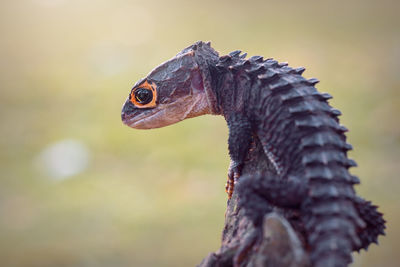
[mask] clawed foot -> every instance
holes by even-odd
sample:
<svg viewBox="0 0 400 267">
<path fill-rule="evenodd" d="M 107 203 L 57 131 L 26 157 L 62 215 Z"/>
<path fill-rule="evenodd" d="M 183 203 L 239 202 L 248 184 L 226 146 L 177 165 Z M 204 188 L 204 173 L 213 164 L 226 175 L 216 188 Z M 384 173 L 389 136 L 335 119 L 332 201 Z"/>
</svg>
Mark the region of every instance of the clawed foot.
<svg viewBox="0 0 400 267">
<path fill-rule="evenodd" d="M 228 199 L 231 199 L 232 195 L 233 194 L 235 185 L 240 177 L 242 164 L 238 164 L 232 161 L 231 162 L 228 172 L 228 177 L 227 182 L 225 186 L 225 190 L 228 195 Z"/>
</svg>

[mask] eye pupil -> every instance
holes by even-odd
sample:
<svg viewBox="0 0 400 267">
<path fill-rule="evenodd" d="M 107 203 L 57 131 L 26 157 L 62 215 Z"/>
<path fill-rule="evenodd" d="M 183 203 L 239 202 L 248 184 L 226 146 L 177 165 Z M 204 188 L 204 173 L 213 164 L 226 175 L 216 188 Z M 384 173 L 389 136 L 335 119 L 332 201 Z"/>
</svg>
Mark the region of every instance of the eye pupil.
<svg viewBox="0 0 400 267">
<path fill-rule="evenodd" d="M 139 103 L 145 105 L 143 104 L 147 104 L 151 102 L 153 97 L 153 94 L 151 90 L 142 88 L 138 88 L 134 93 L 135 100 Z"/>
</svg>

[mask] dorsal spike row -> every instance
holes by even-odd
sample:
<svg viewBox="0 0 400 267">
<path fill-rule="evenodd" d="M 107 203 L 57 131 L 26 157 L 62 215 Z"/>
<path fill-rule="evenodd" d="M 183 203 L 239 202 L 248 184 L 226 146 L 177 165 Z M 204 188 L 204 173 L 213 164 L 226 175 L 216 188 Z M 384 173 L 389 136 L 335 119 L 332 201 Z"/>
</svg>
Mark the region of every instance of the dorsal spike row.
<svg viewBox="0 0 400 267">
<path fill-rule="evenodd" d="M 331 95 L 328 93 L 322 93 L 321 96 L 324 100 L 328 100 L 333 98 L 332 95 Z"/>
<path fill-rule="evenodd" d="M 354 207 L 355 206 L 349 205 L 348 206 L 349 201 L 347 200 L 343 200 L 341 201 L 334 201 L 336 202 L 330 201 L 322 201 L 317 203 L 312 207 L 311 207 L 310 211 L 316 215 L 326 215 L 324 216 L 333 215 L 337 215 L 341 217 L 346 217 L 350 219 L 358 226 L 362 228 L 365 227 L 365 222 L 359 217 L 357 212 Z"/>
<path fill-rule="evenodd" d="M 349 150 L 353 150 L 353 146 L 351 144 L 347 143 L 345 143 L 344 148 L 349 151 Z"/>
<path fill-rule="evenodd" d="M 229 56 L 234 57 L 239 56 L 239 54 L 243 51 L 239 50 L 236 50 L 234 51 L 230 53 L 229 52 Z"/>
<path fill-rule="evenodd" d="M 251 63 L 247 60 L 241 60 L 237 62 L 234 66 L 236 68 L 250 67 L 251 65 Z"/>
<path fill-rule="evenodd" d="M 301 86 L 303 87 L 298 87 L 296 90 L 292 90 L 280 95 L 281 100 L 284 101 L 289 101 L 293 99 L 295 99 L 307 97 L 309 96 L 314 97 L 320 97 L 320 93 L 313 87 L 305 86 Z"/>
<path fill-rule="evenodd" d="M 279 68 L 280 67 L 283 67 L 288 66 L 288 62 L 282 62 L 278 63 Z"/>
<path fill-rule="evenodd" d="M 291 101 L 295 103 L 291 104 L 286 100 L 299 99 L 303 98 L 307 96 L 311 96 L 315 95 L 318 96 L 318 94 L 311 93 L 305 96 L 290 92 L 286 92 L 288 93 L 281 96 L 281 100 L 286 104 L 290 104 L 289 108 L 289 112 L 293 115 L 315 114 L 319 114 L 323 112 L 327 114 L 336 120 L 337 120 L 337 117 L 341 115 L 340 111 L 329 106 L 327 102 L 323 101 L 319 101 L 315 99 L 308 98 L 306 102 L 298 101 Z M 338 128 L 339 131 L 345 131 L 345 129 Z M 288 99 L 286 98 L 291 97 Z"/>
<path fill-rule="evenodd" d="M 305 94 L 308 95 L 312 94 L 312 90 L 316 92 L 314 95 L 317 95 L 317 91 L 314 87 L 311 87 L 307 85 L 307 83 L 306 79 L 301 76 L 289 75 L 284 75 L 286 76 L 282 76 L 282 77 L 276 84 L 270 85 L 270 89 L 279 89 L 285 90 L 291 88 L 295 88 L 297 89 L 292 91 L 296 91 L 303 90 L 309 91 Z M 289 94 L 292 92 L 286 92 L 282 94 Z M 278 70 L 281 71 L 281 69 Z"/>
<path fill-rule="evenodd" d="M 270 85 L 270 89 L 273 91 L 283 91 L 289 89 L 293 87 L 293 83 L 285 79 L 280 79 L 275 83 Z"/>
<path fill-rule="evenodd" d="M 311 166 L 307 168 L 306 173 L 306 177 L 311 180 L 332 180 L 336 178 L 342 179 L 346 181 L 350 179 L 350 175 L 345 167 L 331 168 L 329 166 L 315 165 L 315 166 Z"/>
<path fill-rule="evenodd" d="M 339 217 L 335 218 L 331 218 L 323 220 L 321 223 L 316 225 L 315 227 L 315 231 L 316 233 L 325 231 L 328 229 L 332 230 L 337 229 L 343 229 L 352 228 L 352 231 L 354 231 L 354 225 L 349 221 Z"/>
<path fill-rule="evenodd" d="M 302 118 L 295 119 L 295 125 L 300 128 L 309 128 L 313 129 L 330 128 L 334 130 L 339 133 L 343 133 L 348 129 L 341 125 L 339 125 L 335 119 L 331 117 L 323 117 L 315 115 L 312 115 Z"/>
<path fill-rule="evenodd" d="M 221 57 L 220 56 L 219 61 L 222 63 L 226 63 L 231 61 L 232 60 L 231 56 L 227 55 L 225 55 Z"/>
<path fill-rule="evenodd" d="M 249 61 L 252 62 L 259 63 L 263 61 L 263 57 L 261 56 L 253 56 L 249 58 Z"/>
<path fill-rule="evenodd" d="M 302 74 L 305 70 L 305 68 L 303 67 L 297 67 L 299 68 L 291 69 L 293 70 L 289 73 L 295 74 L 302 75 Z"/>
<path fill-rule="evenodd" d="M 205 45 L 209 45 L 207 46 L 211 47 L 211 42 L 209 41 L 205 43 L 207 44 Z"/>
<path fill-rule="evenodd" d="M 314 230 L 312 234 L 309 237 L 309 242 L 314 243 L 318 242 L 318 249 L 321 245 L 321 243 L 325 243 L 327 238 L 327 233 L 336 233 L 338 232 L 347 239 L 350 239 L 352 248 L 359 247 L 362 243 L 355 230 L 354 224 L 346 218 L 340 218 L 344 221 L 348 222 L 348 224 L 337 225 L 337 223 L 329 225 L 330 224 L 323 224 L 323 227 L 319 227 L 318 230 Z M 329 247 L 331 252 L 333 247 L 335 251 L 337 251 L 342 256 L 347 257 L 343 255 L 343 244 L 342 246 L 338 244 L 333 239 L 333 244 L 324 244 Z M 351 259 L 345 259 L 343 264 L 338 265 L 336 256 L 334 262 L 328 262 L 320 266 L 335 266 L 331 264 L 333 263 L 337 266 L 346 266 L 349 264 L 345 264 Z M 349 243 L 345 243 L 344 246 L 346 246 L 349 253 L 351 248 Z M 329 218 L 328 222 L 334 218 Z M 317 225 L 316 229 L 320 225 Z M 347 229 L 344 232 L 343 229 Z M 319 251 L 323 252 L 322 250 Z M 337 237 L 337 235 L 334 236 Z"/>
<path fill-rule="evenodd" d="M 326 146 L 333 146 L 343 150 L 347 151 L 352 149 L 352 146 L 344 141 L 341 136 L 331 131 L 326 131 L 328 132 L 316 132 L 301 139 L 300 145 L 302 149 L 317 147 L 315 148 Z"/>
<path fill-rule="evenodd" d="M 348 159 L 348 162 L 347 162 L 349 165 L 349 167 L 356 167 L 357 165 L 357 163 L 352 159 Z"/>
<path fill-rule="evenodd" d="M 261 80 L 270 82 L 274 80 L 279 77 L 279 72 L 276 71 L 272 69 L 267 69 L 265 73 L 258 75 L 258 78 Z"/>
<path fill-rule="evenodd" d="M 274 67 L 278 66 L 278 61 L 275 60 L 271 58 L 269 58 L 265 60 L 264 63 L 266 65 L 269 67 Z"/>
<path fill-rule="evenodd" d="M 289 107 L 289 111 L 291 114 L 310 113 L 314 113 L 316 114 L 322 111 L 323 112 L 328 113 L 331 111 L 331 107 L 325 102 L 318 101 L 314 100 L 315 101 L 307 101 L 301 102 L 294 104 Z"/>
<path fill-rule="evenodd" d="M 243 54 L 238 57 L 242 59 L 246 58 L 247 54 L 248 53 L 243 53 Z"/>
<path fill-rule="evenodd" d="M 285 73 L 289 73 L 289 75 L 292 71 L 294 69 L 288 66 L 285 66 L 281 68 L 281 71 Z"/>
<path fill-rule="evenodd" d="M 337 109 L 332 108 L 330 111 L 331 114 L 335 116 L 339 116 L 343 114 Z"/>
<path fill-rule="evenodd" d="M 360 181 L 358 177 L 353 175 L 350 175 L 351 179 L 351 182 L 354 184 L 360 184 Z"/>
<path fill-rule="evenodd" d="M 350 174 L 345 167 L 340 167 L 338 166 L 334 168 L 328 167 L 330 166 L 319 165 L 315 165 L 313 166 L 309 166 L 306 171 L 306 177 L 311 180 L 309 181 L 325 183 L 328 181 L 334 181 L 340 183 L 360 184 L 360 180 L 356 176 L 350 175 Z"/>
<path fill-rule="evenodd" d="M 347 229 L 348 235 L 352 237 L 353 238 L 357 238 L 354 226 L 351 221 L 345 219 L 338 217 L 340 218 L 331 218 L 324 220 L 315 226 L 315 230 L 313 232 L 309 237 L 309 241 L 310 243 L 314 243 L 318 239 L 322 237 L 325 238 L 324 233 L 329 232 L 334 232 L 341 229 Z"/>
<path fill-rule="evenodd" d="M 249 69 L 246 69 L 245 71 L 250 74 L 259 73 L 257 72 L 264 71 L 266 68 L 262 65 L 257 65 Z"/>
<path fill-rule="evenodd" d="M 296 92 L 295 93 L 291 93 L 296 90 L 292 90 L 292 91 L 287 92 L 287 94 L 282 94 L 280 97 L 280 99 L 284 102 L 293 102 L 301 99 L 307 97 L 318 97 L 320 96 L 318 92 L 314 92 L 302 93 L 300 94 Z"/>
<path fill-rule="evenodd" d="M 319 152 L 311 153 L 307 154 L 303 156 L 302 161 L 303 165 L 321 165 L 338 164 L 347 168 L 353 167 L 357 165 L 355 161 L 346 157 L 344 153 L 336 151 L 317 151 Z"/>
<path fill-rule="evenodd" d="M 354 191 L 352 187 L 352 185 L 341 183 L 343 184 L 332 184 L 316 186 L 312 187 L 309 192 L 309 196 L 312 198 L 325 199 L 329 199 L 346 198 L 352 200 L 354 197 Z"/>
<path fill-rule="evenodd" d="M 346 126 L 340 125 L 339 124 L 339 129 L 338 130 L 343 133 L 348 132 L 348 128 L 344 127 Z"/>
<path fill-rule="evenodd" d="M 320 82 L 319 81 L 317 78 L 311 78 L 307 80 L 309 84 L 314 85 Z"/>
</svg>

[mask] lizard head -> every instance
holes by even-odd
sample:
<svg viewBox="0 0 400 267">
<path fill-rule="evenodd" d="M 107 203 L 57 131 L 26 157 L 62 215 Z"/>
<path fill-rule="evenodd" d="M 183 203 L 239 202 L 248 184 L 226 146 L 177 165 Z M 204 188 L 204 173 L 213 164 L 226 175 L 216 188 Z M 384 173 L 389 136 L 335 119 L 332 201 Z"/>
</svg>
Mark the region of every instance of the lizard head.
<svg viewBox="0 0 400 267">
<path fill-rule="evenodd" d="M 211 88 L 211 81 L 209 69 L 209 65 L 210 61 L 218 59 L 218 54 L 215 50 L 211 48 L 209 43 L 198 42 L 193 45 L 186 48 L 171 59 L 165 62 L 151 71 L 145 78 L 138 81 L 133 87 L 122 109 L 121 116 L 123 123 L 133 128 L 142 129 L 158 128 L 173 124 L 182 120 L 205 114 L 217 114 L 215 96 Z"/>
</svg>

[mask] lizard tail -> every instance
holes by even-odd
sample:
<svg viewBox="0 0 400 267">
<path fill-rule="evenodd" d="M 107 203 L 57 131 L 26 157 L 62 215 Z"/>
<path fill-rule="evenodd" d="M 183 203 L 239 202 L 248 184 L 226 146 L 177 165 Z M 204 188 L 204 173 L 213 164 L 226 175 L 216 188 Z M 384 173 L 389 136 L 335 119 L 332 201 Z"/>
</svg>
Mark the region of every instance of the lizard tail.
<svg viewBox="0 0 400 267">
<path fill-rule="evenodd" d="M 377 206 L 373 205 L 370 201 L 367 201 L 357 196 L 356 202 L 356 206 L 362 219 L 365 221 L 366 225 L 365 229 L 359 229 L 360 233 L 359 234 L 361 242 L 361 246 L 355 248 L 358 252 L 361 249 L 365 249 L 367 250 L 370 244 L 374 243 L 378 244 L 378 239 L 377 241 L 379 235 L 385 235 L 385 221 L 382 214 L 377 210 Z"/>
<path fill-rule="evenodd" d="M 309 180 L 309 187 L 308 198 L 304 203 L 302 207 L 306 215 L 303 222 L 308 233 L 308 243 L 310 247 L 311 255 L 311 261 L 315 267 L 336 267 L 347 266 L 352 260 L 351 253 L 357 248 L 362 246 L 362 241 L 359 237 L 358 233 L 360 229 L 365 229 L 368 224 L 360 217 L 355 205 L 355 196 L 353 185 L 355 177 L 351 176 L 347 171 L 347 167 L 341 166 L 337 163 L 330 163 L 334 166 L 315 165 L 308 168 L 306 174 Z M 323 154 L 319 158 L 324 159 Z"/>
<path fill-rule="evenodd" d="M 320 267 L 334 267 L 347 266 L 352 261 L 351 252 L 366 249 L 373 242 L 377 243 L 378 236 L 384 234 L 385 222 L 381 213 L 377 211 L 377 207 L 357 196 L 352 186 L 359 183 L 359 179 L 349 173 L 348 169 L 357 165 L 354 161 L 347 158 L 347 152 L 352 147 L 346 143 L 344 133 L 345 129 L 341 126 L 335 127 L 323 127 L 317 126 L 318 130 L 313 126 L 313 121 L 305 116 L 299 124 L 307 127 L 308 134 L 301 139 L 302 155 L 301 160 L 305 167 L 305 173 L 309 186 L 307 197 L 302 208 L 306 215 L 304 223 L 308 233 L 308 243 L 310 247 L 313 266 Z M 320 113 L 318 121 L 331 121 L 333 126 L 332 115 Z"/>
<path fill-rule="evenodd" d="M 338 267 L 347 266 L 352 261 L 351 252 L 363 245 L 358 235 L 359 229 L 364 229 L 368 225 L 360 216 L 356 208 L 356 195 L 352 185 L 359 183 L 359 179 L 348 172 L 348 168 L 356 166 L 355 162 L 347 157 L 347 151 L 352 148 L 346 141 L 344 133 L 347 129 L 339 124 L 336 117 L 341 114 L 333 109 L 327 109 L 326 99 L 308 98 L 296 105 L 292 110 L 292 115 L 300 133 L 304 133 L 300 139 L 301 163 L 304 167 L 304 174 L 308 182 L 308 190 L 307 197 L 302 206 L 305 215 L 303 223 L 308 233 L 308 243 L 311 253 L 311 261 L 315 267 Z M 314 109 L 312 113 L 307 112 L 310 106 Z"/>
</svg>

